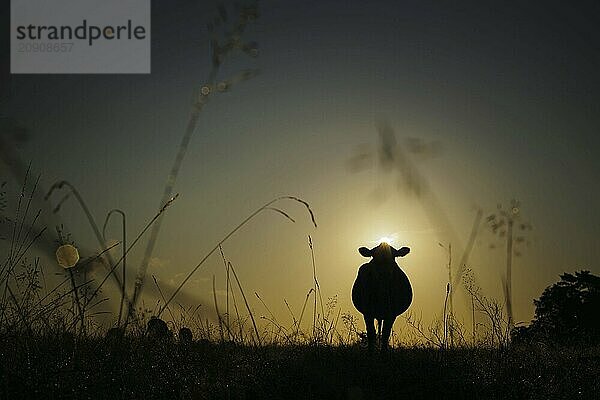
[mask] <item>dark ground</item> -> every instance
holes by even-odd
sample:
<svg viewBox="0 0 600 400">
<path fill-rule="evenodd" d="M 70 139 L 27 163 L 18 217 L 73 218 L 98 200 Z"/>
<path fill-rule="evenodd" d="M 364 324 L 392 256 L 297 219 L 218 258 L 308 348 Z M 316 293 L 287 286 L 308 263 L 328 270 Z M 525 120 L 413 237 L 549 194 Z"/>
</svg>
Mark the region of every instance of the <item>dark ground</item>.
<svg viewBox="0 0 600 400">
<path fill-rule="evenodd" d="M 455 349 L 444 352 L 436 349 L 418 348 L 395 349 L 386 354 L 370 355 L 360 347 L 322 347 L 300 346 L 254 348 L 243 346 L 197 342 L 184 346 L 170 342 L 152 342 L 148 340 L 127 338 L 122 341 L 110 342 L 105 339 L 87 339 L 76 342 L 71 336 L 41 338 L 5 337 L 0 339 L 1 377 L 1 398 L 71 398 L 150 399 L 154 398 L 233 399 L 366 399 L 370 398 L 443 399 L 591 399 L 600 397 L 600 348 L 550 348 L 542 345 L 512 348 L 504 351 L 483 349 Z"/>
</svg>

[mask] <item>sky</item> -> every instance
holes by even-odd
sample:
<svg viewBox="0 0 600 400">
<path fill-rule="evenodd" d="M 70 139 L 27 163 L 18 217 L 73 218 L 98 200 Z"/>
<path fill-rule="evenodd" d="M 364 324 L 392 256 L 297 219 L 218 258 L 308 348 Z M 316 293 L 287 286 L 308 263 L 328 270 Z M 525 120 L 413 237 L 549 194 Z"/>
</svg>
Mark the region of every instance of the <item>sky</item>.
<svg viewBox="0 0 600 400">
<path fill-rule="evenodd" d="M 600 191 L 599 135 L 600 5 L 590 0 L 569 4 L 553 1 L 523 2 L 361 1 L 261 1 L 259 18 L 243 35 L 260 45 L 257 59 L 239 53 L 226 59 L 218 79 L 225 79 L 249 67 L 260 69 L 259 75 L 211 98 L 201 114 L 174 189 L 180 196 L 165 214 L 149 271 L 169 293 L 221 238 L 259 206 L 280 195 L 296 195 L 311 204 L 318 226 L 315 230 L 304 208 L 290 201 L 278 204 L 297 221 L 293 223 L 275 212 L 260 214 L 222 246 L 248 293 L 257 292 L 279 319 L 289 318 L 284 299 L 298 312 L 313 281 L 308 235 L 312 236 L 318 278 L 324 297 L 336 296 L 342 312 L 355 312 L 349 294 L 359 266 L 366 261 L 356 250 L 361 246 L 375 247 L 381 237 L 393 237 L 395 247 L 410 246 L 412 253 L 397 261 L 413 284 L 414 300 L 410 309 L 428 321 L 439 317 L 446 293 L 448 252 L 438 244 L 453 244 L 454 272 L 479 208 L 487 218 L 501 204 L 507 207 L 512 199 L 519 199 L 521 220 L 532 224 L 513 267 L 513 301 L 516 322 L 532 320 L 534 299 L 563 272 L 587 269 L 599 275 Z M 100 225 L 109 209 L 125 210 L 132 239 L 155 213 L 189 115 L 193 95 L 205 83 L 211 66 L 206 23 L 217 14 L 211 2 L 177 0 L 152 3 L 152 73 L 147 75 L 13 75 L 9 74 L 8 2 L 1 3 L 2 48 L 0 113 L 27 127 L 30 136 L 14 150 L 48 188 L 55 181 L 68 180 L 81 192 Z M 482 223 L 468 264 L 485 294 L 502 302 L 502 283 L 505 267 L 505 243 Z M 208 313 L 212 312 L 212 275 L 222 302 L 225 278 L 222 260 L 215 253 L 184 288 L 180 301 L 201 303 Z M 380 138 L 377 127 L 388 126 L 429 192 L 420 196 L 411 191 L 398 167 L 387 168 L 379 164 Z M 81 211 L 72 200 L 62 206 L 59 217 L 81 247 L 98 249 Z M 454 301 L 456 314 L 467 322 L 471 311 L 460 287 Z M 129 264 L 138 267 L 145 243 L 132 251 Z M 110 239 L 119 240 L 120 228 L 114 220 L 109 227 Z M 253 295 L 250 303 L 259 315 L 267 312 Z M 364 168 L 351 168 L 353 159 L 365 154 Z M 10 179 L 9 169 L 2 163 L 2 179 Z M 410 144 L 424 145 L 425 151 L 410 151 Z M 146 285 L 147 296 L 153 296 L 153 284 Z M 48 259 L 47 268 L 61 270 Z"/>
</svg>

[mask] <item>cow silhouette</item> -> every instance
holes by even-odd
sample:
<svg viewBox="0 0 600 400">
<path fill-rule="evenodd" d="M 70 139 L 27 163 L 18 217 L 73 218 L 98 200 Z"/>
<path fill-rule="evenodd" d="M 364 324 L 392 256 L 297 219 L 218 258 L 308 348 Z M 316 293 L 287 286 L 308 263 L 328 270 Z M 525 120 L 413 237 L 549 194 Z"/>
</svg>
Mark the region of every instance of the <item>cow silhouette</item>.
<svg viewBox="0 0 600 400">
<path fill-rule="evenodd" d="M 398 250 L 386 243 L 382 243 L 371 250 L 363 246 L 357 250 L 365 257 L 373 257 L 370 261 L 360 267 L 352 289 L 352 301 L 357 310 L 364 315 L 369 349 L 371 352 L 375 346 L 376 336 L 374 320 L 378 320 L 381 337 L 381 351 L 387 350 L 389 338 L 393 324 L 397 316 L 405 312 L 411 304 L 413 295 L 409 279 L 395 261 L 395 257 L 403 257 L 411 251 L 408 247 L 403 247 Z"/>
</svg>

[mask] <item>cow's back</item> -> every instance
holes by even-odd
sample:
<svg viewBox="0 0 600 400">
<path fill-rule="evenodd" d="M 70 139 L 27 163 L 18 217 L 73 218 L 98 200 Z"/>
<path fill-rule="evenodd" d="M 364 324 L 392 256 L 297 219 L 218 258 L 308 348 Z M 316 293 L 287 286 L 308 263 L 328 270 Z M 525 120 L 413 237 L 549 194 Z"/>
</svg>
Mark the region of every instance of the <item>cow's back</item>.
<svg viewBox="0 0 600 400">
<path fill-rule="evenodd" d="M 378 264 L 372 261 L 361 266 L 353 286 L 352 293 L 353 304 L 362 314 L 379 319 L 384 319 L 398 316 L 407 310 L 412 301 L 412 291 L 410 283 L 406 275 L 395 263 L 385 264 Z"/>
</svg>

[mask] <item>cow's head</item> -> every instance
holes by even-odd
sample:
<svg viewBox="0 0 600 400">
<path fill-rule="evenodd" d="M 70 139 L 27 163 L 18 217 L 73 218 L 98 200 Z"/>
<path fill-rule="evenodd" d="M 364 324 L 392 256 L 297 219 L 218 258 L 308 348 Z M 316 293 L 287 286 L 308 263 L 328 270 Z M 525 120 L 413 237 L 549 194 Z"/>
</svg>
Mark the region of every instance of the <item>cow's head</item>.
<svg viewBox="0 0 600 400">
<path fill-rule="evenodd" d="M 403 247 L 398 250 L 388 244 L 384 242 L 377 246 L 369 250 L 367 247 L 361 247 L 358 249 L 359 253 L 365 257 L 373 257 L 374 261 L 379 262 L 388 262 L 393 261 L 397 257 L 403 257 L 411 251 L 408 247 Z"/>
</svg>

